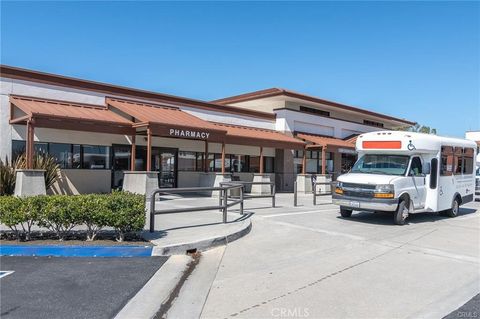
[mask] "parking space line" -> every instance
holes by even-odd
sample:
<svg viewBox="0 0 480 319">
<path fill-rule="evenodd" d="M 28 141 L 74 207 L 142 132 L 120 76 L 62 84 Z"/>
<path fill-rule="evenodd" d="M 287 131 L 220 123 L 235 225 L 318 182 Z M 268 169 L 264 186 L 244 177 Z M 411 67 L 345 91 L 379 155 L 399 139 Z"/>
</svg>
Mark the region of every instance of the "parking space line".
<svg viewBox="0 0 480 319">
<path fill-rule="evenodd" d="M 282 216 L 297 215 L 306 214 L 324 212 L 329 211 L 333 211 L 336 209 L 334 208 L 330 208 L 328 209 L 319 209 L 310 211 L 296 212 L 286 213 L 282 213 L 267 215 L 258 215 L 258 217 L 266 218 L 270 218 Z"/>
<path fill-rule="evenodd" d="M 11 274 L 15 272 L 13 271 L 0 271 L 0 278 L 2 278 Z"/>
</svg>

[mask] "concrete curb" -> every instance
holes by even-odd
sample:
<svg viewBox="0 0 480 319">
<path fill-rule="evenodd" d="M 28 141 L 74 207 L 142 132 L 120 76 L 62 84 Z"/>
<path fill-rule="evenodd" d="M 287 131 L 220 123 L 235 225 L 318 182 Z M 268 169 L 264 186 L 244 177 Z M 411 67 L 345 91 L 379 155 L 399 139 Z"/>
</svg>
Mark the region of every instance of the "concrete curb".
<svg viewBox="0 0 480 319">
<path fill-rule="evenodd" d="M 243 223 L 242 227 L 238 228 L 233 232 L 229 234 L 220 234 L 215 236 L 193 240 L 189 242 L 185 242 L 176 244 L 166 245 L 162 245 L 154 246 L 152 252 L 152 256 L 164 256 L 184 254 L 188 251 L 194 250 L 203 251 L 215 247 L 226 245 L 230 242 L 234 241 L 244 236 L 250 232 L 251 228 L 251 220 L 247 218 Z"/>
<path fill-rule="evenodd" d="M 115 319 L 140 319 L 153 318 L 157 313 L 162 305 L 169 297 L 172 292 L 175 288 L 192 258 L 185 255 L 171 256 L 145 285 L 125 306 L 115 317 Z"/>
<path fill-rule="evenodd" d="M 171 319 L 196 319 L 200 318 L 205 303 L 213 283 L 215 279 L 226 248 L 225 246 L 220 246 L 202 253 L 200 257 L 200 261 L 196 267 L 187 279 L 181 289 L 178 296 L 172 306 L 166 314 L 166 318 Z"/>
</svg>

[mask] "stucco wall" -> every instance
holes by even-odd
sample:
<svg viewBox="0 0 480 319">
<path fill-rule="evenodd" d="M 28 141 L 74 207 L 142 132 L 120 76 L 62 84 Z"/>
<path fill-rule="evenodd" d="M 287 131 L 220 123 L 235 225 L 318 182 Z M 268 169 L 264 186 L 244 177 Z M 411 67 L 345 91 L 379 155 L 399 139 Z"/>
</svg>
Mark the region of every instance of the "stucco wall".
<svg viewBox="0 0 480 319">
<path fill-rule="evenodd" d="M 109 193 L 111 190 L 111 170 L 98 170 L 76 169 L 63 169 L 60 174 L 59 179 L 51 191 L 51 193 L 58 194 L 68 194 L 70 195 L 75 194 L 98 193 Z"/>
<path fill-rule="evenodd" d="M 354 133 L 363 133 L 381 130 L 381 128 L 377 128 L 361 124 L 343 121 L 330 118 L 324 117 L 284 109 L 275 111 L 277 118 L 276 130 L 287 132 L 300 131 L 315 134 L 326 135 L 338 138 L 344 138 Z"/>
</svg>

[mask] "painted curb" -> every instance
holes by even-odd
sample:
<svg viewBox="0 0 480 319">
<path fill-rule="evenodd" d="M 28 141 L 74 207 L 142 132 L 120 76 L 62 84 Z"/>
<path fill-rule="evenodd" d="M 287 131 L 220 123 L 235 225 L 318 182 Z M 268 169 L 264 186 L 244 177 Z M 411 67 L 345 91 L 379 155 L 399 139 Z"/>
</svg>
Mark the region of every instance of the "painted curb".
<svg viewBox="0 0 480 319">
<path fill-rule="evenodd" d="M 250 232 L 252 226 L 251 219 L 246 219 L 248 220 L 242 228 L 238 229 L 234 232 L 227 235 L 220 235 L 194 241 L 170 245 L 160 246 L 154 246 L 152 252 L 152 256 L 161 256 L 180 255 L 192 250 L 203 251 L 215 247 L 226 245 L 230 242 L 232 242 L 244 236 Z"/>
<path fill-rule="evenodd" d="M 96 246 L 52 245 L 0 245 L 0 256 L 34 256 L 65 257 L 148 257 L 152 255 L 153 247 L 151 246 L 131 246 L 127 245 L 123 246 Z"/>
<path fill-rule="evenodd" d="M 185 255 L 171 256 L 145 285 L 120 311 L 115 317 L 115 319 L 142 319 L 155 317 L 161 306 L 168 299 L 178 283 L 192 258 Z"/>
</svg>

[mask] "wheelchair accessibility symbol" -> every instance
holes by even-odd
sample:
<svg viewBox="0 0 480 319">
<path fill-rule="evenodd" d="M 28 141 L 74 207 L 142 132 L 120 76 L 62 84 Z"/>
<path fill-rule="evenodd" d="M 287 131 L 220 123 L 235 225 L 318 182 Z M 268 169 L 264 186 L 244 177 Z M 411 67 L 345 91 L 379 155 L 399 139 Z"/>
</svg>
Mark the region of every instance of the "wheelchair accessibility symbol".
<svg viewBox="0 0 480 319">
<path fill-rule="evenodd" d="M 416 148 L 413 144 L 411 140 L 410 139 L 408 146 L 407 144 L 407 149 L 411 151 L 416 150 Z"/>
</svg>

